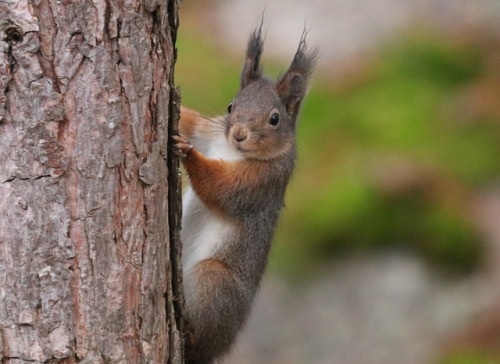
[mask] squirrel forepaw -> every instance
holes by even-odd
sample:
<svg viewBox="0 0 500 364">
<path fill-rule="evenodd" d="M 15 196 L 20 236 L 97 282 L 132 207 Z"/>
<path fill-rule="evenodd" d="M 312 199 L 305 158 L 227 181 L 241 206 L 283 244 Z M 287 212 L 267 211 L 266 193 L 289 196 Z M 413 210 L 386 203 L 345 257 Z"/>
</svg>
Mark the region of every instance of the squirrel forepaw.
<svg viewBox="0 0 500 364">
<path fill-rule="evenodd" d="M 188 138 L 185 137 L 181 135 L 175 135 L 171 138 L 173 138 L 175 142 L 174 147 L 174 152 L 176 156 L 182 158 L 186 158 L 191 152 L 193 148 L 193 146 Z"/>
</svg>

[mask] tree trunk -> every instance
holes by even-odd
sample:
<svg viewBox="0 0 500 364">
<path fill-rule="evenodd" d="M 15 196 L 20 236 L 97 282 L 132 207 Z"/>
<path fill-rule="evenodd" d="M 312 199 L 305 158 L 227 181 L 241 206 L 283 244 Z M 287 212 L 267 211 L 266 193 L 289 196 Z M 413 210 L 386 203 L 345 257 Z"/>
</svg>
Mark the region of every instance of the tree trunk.
<svg viewBox="0 0 500 364">
<path fill-rule="evenodd" d="M 8 363 L 34 362 L 139 363 L 182 363 L 180 309 L 182 299 L 179 270 L 178 232 L 179 192 L 177 164 L 167 151 L 168 137 L 173 132 L 178 117 L 177 94 L 173 86 L 178 0 L 0 0 L 0 361 Z"/>
</svg>

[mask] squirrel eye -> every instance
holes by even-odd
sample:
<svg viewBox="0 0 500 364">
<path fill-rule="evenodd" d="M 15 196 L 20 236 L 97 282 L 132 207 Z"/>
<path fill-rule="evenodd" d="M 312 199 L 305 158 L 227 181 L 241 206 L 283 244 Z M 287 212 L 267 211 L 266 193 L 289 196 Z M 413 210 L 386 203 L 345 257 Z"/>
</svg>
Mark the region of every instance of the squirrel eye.
<svg viewBox="0 0 500 364">
<path fill-rule="evenodd" d="M 277 126 L 279 123 L 279 114 L 277 113 L 273 113 L 270 118 L 269 120 L 269 124 L 273 126 Z"/>
<path fill-rule="evenodd" d="M 228 114 L 231 113 L 232 107 L 232 103 L 230 103 L 227 108 Z"/>
</svg>

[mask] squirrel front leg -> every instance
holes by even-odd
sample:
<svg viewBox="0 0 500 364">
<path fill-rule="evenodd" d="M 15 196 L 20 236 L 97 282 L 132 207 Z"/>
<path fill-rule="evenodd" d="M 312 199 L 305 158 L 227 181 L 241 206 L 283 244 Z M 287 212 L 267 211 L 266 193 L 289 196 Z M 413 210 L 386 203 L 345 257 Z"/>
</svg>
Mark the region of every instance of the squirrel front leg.
<svg viewBox="0 0 500 364">
<path fill-rule="evenodd" d="M 172 136 L 176 142 L 175 147 L 175 152 L 177 156 L 181 158 L 190 180 L 192 186 L 201 200 L 208 206 L 217 209 L 218 201 L 217 195 L 219 195 L 217 185 L 224 184 L 226 163 L 221 160 L 216 160 L 207 158 L 196 149 L 193 146 L 188 138 L 180 135 Z M 228 187 L 226 182 L 226 188 Z"/>
<path fill-rule="evenodd" d="M 229 210 L 237 206 L 239 200 L 245 199 L 247 206 L 251 207 L 252 202 L 246 200 L 246 196 L 241 191 L 249 191 L 259 184 L 261 174 L 265 172 L 265 165 L 254 162 L 229 162 L 222 160 L 211 159 L 206 157 L 195 148 L 194 148 L 189 139 L 183 136 L 177 135 L 172 137 L 176 142 L 175 146 L 176 150 L 176 155 L 182 158 L 183 164 L 189 176 L 191 185 L 198 196 L 206 206 L 215 210 L 228 214 Z"/>
</svg>

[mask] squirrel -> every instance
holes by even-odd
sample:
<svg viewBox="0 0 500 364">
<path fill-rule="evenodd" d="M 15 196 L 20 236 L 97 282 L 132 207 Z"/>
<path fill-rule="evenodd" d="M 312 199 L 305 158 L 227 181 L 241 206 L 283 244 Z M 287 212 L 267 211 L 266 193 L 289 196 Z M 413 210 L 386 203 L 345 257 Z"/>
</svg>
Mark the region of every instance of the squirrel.
<svg viewBox="0 0 500 364">
<path fill-rule="evenodd" d="M 179 135 L 173 136 L 175 154 L 180 158 L 189 178 L 190 185 L 184 195 L 181 239 L 183 246 L 184 289 L 185 293 L 185 317 L 187 329 L 186 363 L 211 363 L 227 353 L 245 322 L 265 268 L 273 234 L 284 201 L 285 191 L 293 171 L 296 157 L 296 131 L 297 119 L 317 55 L 317 49 L 307 50 L 305 30 L 288 71 L 275 81 L 263 76 L 259 61 L 263 50 L 262 24 L 251 33 L 248 43 L 245 62 L 240 75 L 240 90 L 228 107 L 226 115 L 210 119 L 182 106 L 179 123 Z"/>
</svg>

